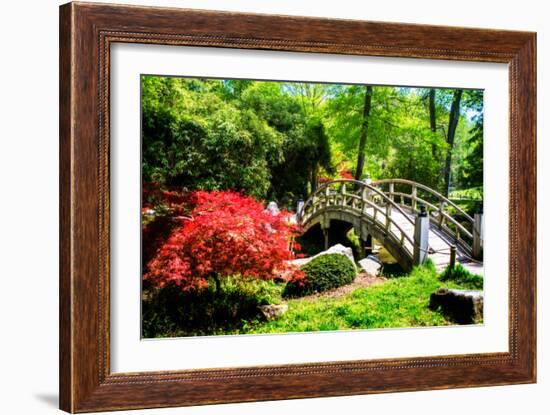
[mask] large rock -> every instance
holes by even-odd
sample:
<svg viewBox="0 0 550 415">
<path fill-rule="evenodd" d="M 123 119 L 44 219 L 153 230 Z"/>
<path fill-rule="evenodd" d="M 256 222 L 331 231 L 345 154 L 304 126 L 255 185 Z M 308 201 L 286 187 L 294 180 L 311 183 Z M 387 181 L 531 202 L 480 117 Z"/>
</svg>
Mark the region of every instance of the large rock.
<svg viewBox="0 0 550 415">
<path fill-rule="evenodd" d="M 273 201 L 270 201 L 265 209 L 269 212 L 274 216 L 276 216 L 280 214 L 280 210 L 278 207 L 277 203 Z"/>
<path fill-rule="evenodd" d="M 313 258 L 323 255 L 332 254 L 338 254 L 346 256 L 355 266 L 355 261 L 353 253 L 352 248 L 346 247 L 340 244 L 338 244 L 331 247 L 327 250 L 320 253 L 314 256 Z"/>
<path fill-rule="evenodd" d="M 306 264 L 315 258 L 322 255 L 333 254 L 338 254 L 346 256 L 352 263 L 355 268 L 355 262 L 353 253 L 352 249 L 344 246 L 340 244 L 336 244 L 328 249 L 308 258 L 301 258 L 290 261 L 291 264 L 298 266 L 302 266 Z"/>
<path fill-rule="evenodd" d="M 471 324 L 483 322 L 483 291 L 450 289 L 440 289 L 430 296 L 430 308 L 433 310 L 440 309 L 443 313 L 454 321 L 460 324 Z"/>
<path fill-rule="evenodd" d="M 286 304 L 274 305 L 276 304 L 272 304 L 268 305 L 263 305 L 258 307 L 266 319 L 267 321 L 276 319 L 280 317 L 286 313 L 288 309 L 288 305 Z"/>
<path fill-rule="evenodd" d="M 374 255 L 369 255 L 363 259 L 358 262 L 360 268 L 365 272 L 369 274 L 377 277 L 380 273 L 383 265 L 379 258 Z"/>
</svg>

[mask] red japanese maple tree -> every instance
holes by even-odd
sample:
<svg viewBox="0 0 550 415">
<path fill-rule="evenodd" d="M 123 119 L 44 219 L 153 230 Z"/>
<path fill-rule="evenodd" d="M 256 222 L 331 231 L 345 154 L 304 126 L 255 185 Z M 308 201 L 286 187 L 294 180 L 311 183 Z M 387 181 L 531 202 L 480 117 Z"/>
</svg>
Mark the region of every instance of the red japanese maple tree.
<svg viewBox="0 0 550 415">
<path fill-rule="evenodd" d="M 338 178 L 341 179 L 353 180 L 354 178 L 354 177 L 350 170 L 346 169 L 347 170 L 342 170 L 338 172 Z"/>
<path fill-rule="evenodd" d="M 300 271 L 285 262 L 295 257 L 289 247 L 299 228 L 289 220 L 290 214 L 283 210 L 276 216 L 265 209 L 262 203 L 251 197 L 231 191 L 197 191 L 191 196 L 194 208 L 191 213 L 191 217 L 184 221 L 181 227 L 177 228 L 159 249 L 156 255 L 148 264 L 148 271 L 143 277 L 159 288 L 169 283 L 177 284 L 182 290 L 207 288 L 209 280 L 215 281 L 218 292 L 221 278 L 231 275 L 238 275 L 260 279 L 295 278 Z"/>
</svg>

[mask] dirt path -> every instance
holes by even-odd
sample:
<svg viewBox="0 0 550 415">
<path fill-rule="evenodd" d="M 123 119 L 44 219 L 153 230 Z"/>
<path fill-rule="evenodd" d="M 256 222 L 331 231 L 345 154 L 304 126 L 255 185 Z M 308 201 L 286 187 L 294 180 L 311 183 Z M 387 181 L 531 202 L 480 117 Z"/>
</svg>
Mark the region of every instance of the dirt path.
<svg viewBox="0 0 550 415">
<path fill-rule="evenodd" d="M 383 277 L 379 277 L 368 274 L 363 272 L 358 274 L 355 279 L 351 284 L 346 285 L 330 290 L 319 293 L 314 294 L 307 296 L 301 297 L 301 299 L 317 299 L 321 297 L 328 298 L 335 298 L 343 296 L 359 288 L 365 288 L 374 285 L 382 284 L 388 280 Z"/>
</svg>

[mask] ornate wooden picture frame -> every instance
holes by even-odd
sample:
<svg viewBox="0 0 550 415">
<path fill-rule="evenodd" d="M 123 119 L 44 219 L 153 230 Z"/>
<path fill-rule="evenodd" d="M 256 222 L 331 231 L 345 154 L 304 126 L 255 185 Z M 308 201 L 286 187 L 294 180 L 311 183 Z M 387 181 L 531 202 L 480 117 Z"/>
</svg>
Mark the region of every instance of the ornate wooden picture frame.
<svg viewBox="0 0 550 415">
<path fill-rule="evenodd" d="M 535 33 L 372 22 L 97 4 L 69 3 L 60 7 L 60 408 L 69 412 L 83 412 L 328 396 L 526 383 L 536 381 L 536 89 L 536 37 Z M 223 48 L 268 50 L 503 63 L 509 65 L 510 218 L 509 223 L 509 352 L 498 353 L 315 363 L 136 373 L 110 373 L 110 303 L 109 136 L 110 46 L 116 43 L 199 46 Z"/>
</svg>

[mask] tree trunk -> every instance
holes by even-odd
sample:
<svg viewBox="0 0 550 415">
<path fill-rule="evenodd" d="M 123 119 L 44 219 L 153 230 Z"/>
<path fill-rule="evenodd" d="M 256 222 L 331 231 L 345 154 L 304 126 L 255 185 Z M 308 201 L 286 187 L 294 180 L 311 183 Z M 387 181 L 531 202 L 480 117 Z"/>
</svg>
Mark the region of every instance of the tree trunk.
<svg viewBox="0 0 550 415">
<path fill-rule="evenodd" d="M 216 273 L 213 273 L 212 275 L 212 279 L 213 277 L 215 283 L 216 289 L 215 295 L 218 297 L 220 296 L 221 292 L 221 281 L 219 277 Z"/>
<path fill-rule="evenodd" d="M 444 177 L 445 181 L 444 188 L 444 194 L 447 198 L 450 190 L 451 174 L 451 169 L 452 151 L 453 151 L 455 135 L 460 115 L 460 103 L 462 95 L 462 90 L 455 90 L 453 95 L 453 99 L 449 116 L 449 123 L 447 137 L 447 142 L 448 146 L 445 164 Z"/>
<path fill-rule="evenodd" d="M 430 123 L 430 127 L 431 131 L 435 133 L 436 131 L 436 117 L 435 96 L 436 92 L 433 88 L 429 90 L 429 109 Z"/>
<path fill-rule="evenodd" d="M 363 113 L 363 120 L 361 128 L 358 151 L 358 156 L 355 177 L 356 180 L 361 180 L 363 173 L 364 166 L 365 160 L 365 150 L 368 130 L 368 126 L 371 108 L 371 103 L 372 97 L 373 87 L 369 85 L 366 88 L 364 104 Z"/>
<path fill-rule="evenodd" d="M 433 133 L 435 133 L 437 129 L 436 120 L 436 111 L 435 100 L 436 90 L 432 88 L 429 91 L 429 110 L 430 128 Z M 431 149 L 432 151 L 432 157 L 435 159 L 439 159 L 437 148 L 437 146 L 434 142 Z"/>
<path fill-rule="evenodd" d="M 310 179 L 311 193 L 315 192 L 317 190 L 318 184 L 318 172 L 319 168 L 316 164 L 312 166 L 311 171 Z"/>
</svg>

